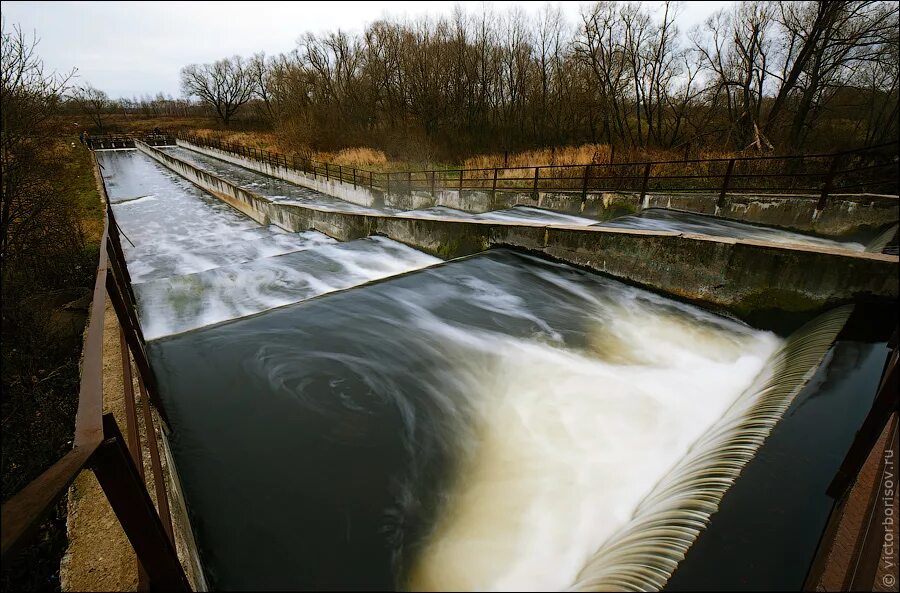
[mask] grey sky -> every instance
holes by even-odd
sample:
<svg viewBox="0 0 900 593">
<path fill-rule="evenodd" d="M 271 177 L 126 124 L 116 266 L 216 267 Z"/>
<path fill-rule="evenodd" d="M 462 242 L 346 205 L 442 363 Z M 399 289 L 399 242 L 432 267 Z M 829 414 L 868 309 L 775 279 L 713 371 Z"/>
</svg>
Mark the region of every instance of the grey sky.
<svg viewBox="0 0 900 593">
<path fill-rule="evenodd" d="M 320 32 L 339 28 L 359 31 L 368 23 L 385 16 L 414 17 L 426 14 L 448 14 L 457 3 L 470 13 L 480 12 L 487 5 L 501 12 L 517 4 L 530 13 L 536 13 L 545 2 L 457 2 L 451 1 L 415 2 L 21 2 L 3 1 L 2 12 L 7 27 L 19 23 L 26 32 L 36 31 L 40 41 L 38 52 L 49 68 L 62 72 L 78 67 L 78 83 L 90 82 L 113 97 L 130 97 L 161 92 L 179 96 L 178 74 L 181 67 L 189 63 L 206 62 L 235 54 L 247 55 L 260 51 L 271 55 L 292 50 L 299 36 L 307 31 Z M 706 2 L 682 2 L 679 28 L 683 31 L 731 2 L 718 1 Z M 560 2 L 569 22 L 577 20 L 581 2 Z"/>
</svg>

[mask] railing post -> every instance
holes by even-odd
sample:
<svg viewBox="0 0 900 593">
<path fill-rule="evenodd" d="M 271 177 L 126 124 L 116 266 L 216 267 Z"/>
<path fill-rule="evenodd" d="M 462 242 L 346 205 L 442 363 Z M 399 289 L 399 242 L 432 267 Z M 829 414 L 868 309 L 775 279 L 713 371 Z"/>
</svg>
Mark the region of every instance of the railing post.
<svg viewBox="0 0 900 593">
<path fill-rule="evenodd" d="M 407 174 L 408 188 L 408 194 L 411 196 L 413 192 L 412 177 L 412 172 L 408 170 Z"/>
<path fill-rule="evenodd" d="M 153 589 L 179 591 L 189 591 L 190 587 L 173 545 L 169 538 L 151 499 L 131 457 L 112 414 L 104 414 L 103 419 L 104 440 L 92 457 L 93 470 L 113 510 L 132 546 L 140 563 L 145 568 Z"/>
<path fill-rule="evenodd" d="M 353 184 L 355 190 L 357 187 L 357 172 L 355 168 L 353 168 L 352 170 L 353 180 Z"/>
<path fill-rule="evenodd" d="M 492 202 L 493 202 L 495 198 L 497 181 L 498 173 L 498 168 L 495 167 L 493 171 L 492 189 L 491 194 L 491 198 Z"/>
<path fill-rule="evenodd" d="M 339 182 L 343 183 L 342 166 L 340 165 L 338 165 L 338 178 Z"/>
<path fill-rule="evenodd" d="M 651 169 L 653 163 L 648 162 L 645 165 L 643 176 L 640 199 L 642 205 L 647 192 Z"/>
<path fill-rule="evenodd" d="M 582 204 L 582 211 L 586 202 L 587 191 L 589 178 L 592 165 L 585 165 L 584 177 L 583 175 L 582 196 L 581 200 Z"/>
<path fill-rule="evenodd" d="M 373 171 L 370 170 L 369 173 L 369 186 L 370 190 L 372 190 L 374 186 L 373 177 Z"/>
<path fill-rule="evenodd" d="M 729 188 L 730 183 L 735 163 L 735 159 L 730 159 L 728 163 L 717 203 L 717 208 L 721 208 L 724 207 L 725 203 L 726 194 Z"/>
<path fill-rule="evenodd" d="M 459 199 L 461 200 L 462 198 L 463 186 L 464 170 L 462 169 L 460 170 L 459 189 Z"/>
<path fill-rule="evenodd" d="M 431 171 L 430 174 L 431 196 L 434 200 L 435 198 L 435 171 Z"/>
<path fill-rule="evenodd" d="M 329 170 L 329 165 L 326 161 L 325 166 L 326 180 L 328 180 L 330 179 Z"/>
<path fill-rule="evenodd" d="M 535 167 L 534 175 L 533 188 L 533 199 L 539 202 L 539 194 L 538 190 L 539 178 L 539 167 Z"/>
<path fill-rule="evenodd" d="M 821 193 L 817 206 L 817 210 L 822 211 L 826 206 L 829 195 L 832 189 L 834 178 L 840 162 L 840 155 L 834 155 L 832 158 Z"/>
</svg>

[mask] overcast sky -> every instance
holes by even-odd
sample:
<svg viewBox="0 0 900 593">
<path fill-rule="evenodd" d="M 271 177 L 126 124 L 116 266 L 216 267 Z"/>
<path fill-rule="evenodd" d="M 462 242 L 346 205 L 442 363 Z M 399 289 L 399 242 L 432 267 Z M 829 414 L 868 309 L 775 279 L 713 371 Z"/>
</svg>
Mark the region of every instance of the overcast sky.
<svg viewBox="0 0 900 593">
<path fill-rule="evenodd" d="M 178 81 L 179 69 L 188 63 L 207 62 L 235 54 L 248 55 L 260 51 L 272 55 L 292 50 L 303 33 L 341 29 L 359 31 L 368 23 L 385 16 L 414 17 L 426 14 L 449 14 L 455 5 L 462 5 L 467 12 L 478 13 L 486 6 L 502 12 L 517 4 L 530 13 L 536 13 L 544 2 L 456 2 L 450 1 L 376 2 L 22 2 L 2 1 L 2 14 L 7 28 L 19 23 L 28 35 L 34 30 L 40 39 L 38 52 L 47 67 L 62 72 L 78 67 L 78 84 L 89 82 L 115 98 L 155 94 L 160 91 L 177 97 L 180 93 Z M 730 2 L 716 1 L 708 2 L 681 2 L 679 27 L 683 32 Z M 570 22 L 576 22 L 582 2 L 559 2 Z M 656 8 L 659 2 L 647 2 Z"/>
</svg>

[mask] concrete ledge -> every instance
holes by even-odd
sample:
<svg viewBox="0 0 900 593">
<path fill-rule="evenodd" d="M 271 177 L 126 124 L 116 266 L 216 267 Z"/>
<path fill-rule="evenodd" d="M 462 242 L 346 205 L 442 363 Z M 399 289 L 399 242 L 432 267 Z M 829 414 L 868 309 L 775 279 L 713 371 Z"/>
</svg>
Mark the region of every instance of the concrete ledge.
<svg viewBox="0 0 900 593">
<path fill-rule="evenodd" d="M 752 241 L 667 232 L 478 220 L 434 219 L 338 212 L 292 204 L 277 203 L 228 183 L 158 149 L 138 143 L 138 149 L 259 222 L 275 224 L 292 232 L 314 229 L 342 241 L 379 234 L 445 259 L 473 254 L 493 246 L 508 246 L 538 253 L 684 299 L 728 309 L 741 316 L 760 310 L 805 311 L 861 299 L 897 300 L 899 256 L 855 252 L 834 248 L 796 247 Z"/>
<path fill-rule="evenodd" d="M 209 156 L 286 181 L 359 205 L 369 207 L 378 207 L 384 204 L 381 192 L 373 192 L 367 187 L 368 179 L 362 180 L 358 186 L 354 188 L 352 184 L 342 183 L 336 180 L 327 180 L 321 177 L 314 178 L 299 171 L 276 164 L 242 157 L 229 152 L 207 147 L 198 146 L 181 140 L 176 140 L 177 145 Z"/>
<path fill-rule="evenodd" d="M 580 214 L 605 220 L 651 208 L 666 208 L 725 218 L 732 220 L 778 227 L 796 231 L 836 236 L 852 235 L 858 232 L 884 228 L 897 223 L 900 216 L 898 197 L 872 194 L 833 194 L 824 210 L 817 210 L 819 196 L 814 194 L 800 195 L 727 193 L 723 205 L 718 205 L 719 195 L 714 192 L 649 192 L 642 201 L 638 192 L 600 191 L 588 192 L 583 201 L 581 192 L 541 192 L 500 190 L 493 192 L 477 189 L 468 190 L 438 189 L 433 196 L 429 191 L 417 190 L 412 195 L 388 193 L 367 187 L 369 179 L 365 179 L 355 188 L 351 184 L 317 179 L 293 169 L 178 140 L 177 145 L 363 206 L 376 207 L 383 205 L 404 209 L 414 209 L 443 206 L 474 213 L 508 208 L 518 205 L 536 206 L 576 215 Z"/>
</svg>

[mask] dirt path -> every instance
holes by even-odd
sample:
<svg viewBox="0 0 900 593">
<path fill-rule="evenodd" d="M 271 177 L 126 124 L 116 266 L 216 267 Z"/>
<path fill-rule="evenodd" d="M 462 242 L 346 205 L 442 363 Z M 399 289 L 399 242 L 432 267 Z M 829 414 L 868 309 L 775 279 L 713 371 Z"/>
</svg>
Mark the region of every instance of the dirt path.
<svg viewBox="0 0 900 593">
<path fill-rule="evenodd" d="M 135 591 L 137 587 L 137 567 L 135 554 L 92 471 L 85 470 L 78 476 L 69 491 L 67 525 L 69 545 L 61 563 L 60 579 L 62 591 Z M 108 302 L 104 319 L 103 372 L 104 413 L 112 412 L 124 433 L 125 417 L 123 394 L 123 378 L 119 340 L 119 326 L 112 306 Z"/>
</svg>

